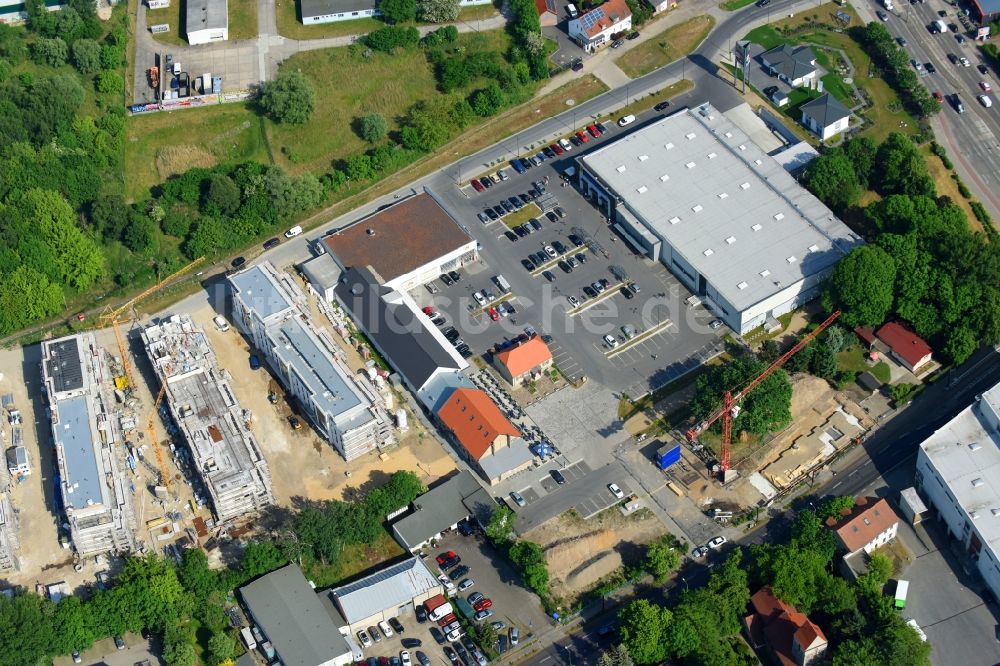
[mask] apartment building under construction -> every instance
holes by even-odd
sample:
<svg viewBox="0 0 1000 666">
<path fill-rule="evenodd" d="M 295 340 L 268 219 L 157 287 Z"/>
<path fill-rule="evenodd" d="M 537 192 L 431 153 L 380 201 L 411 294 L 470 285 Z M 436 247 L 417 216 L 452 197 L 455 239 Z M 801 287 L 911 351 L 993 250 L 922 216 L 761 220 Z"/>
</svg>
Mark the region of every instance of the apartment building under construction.
<svg viewBox="0 0 1000 666">
<path fill-rule="evenodd" d="M 80 556 L 105 552 L 128 552 L 135 548 L 135 521 L 129 480 L 126 476 L 121 434 L 114 415 L 115 407 L 110 395 L 111 379 L 104 350 L 98 346 L 92 332 L 41 342 L 42 372 L 57 459 L 58 478 L 57 482 L 73 546 Z"/>
<path fill-rule="evenodd" d="M 204 332 L 186 314 L 172 316 L 142 330 L 141 335 L 148 356 L 159 379 L 166 383 L 166 397 L 170 413 L 187 443 L 198 471 L 209 493 L 217 520 L 222 523 L 255 513 L 274 502 L 270 472 L 259 445 L 248 427 L 248 415 L 235 397 L 229 372 L 221 368 Z"/>
</svg>

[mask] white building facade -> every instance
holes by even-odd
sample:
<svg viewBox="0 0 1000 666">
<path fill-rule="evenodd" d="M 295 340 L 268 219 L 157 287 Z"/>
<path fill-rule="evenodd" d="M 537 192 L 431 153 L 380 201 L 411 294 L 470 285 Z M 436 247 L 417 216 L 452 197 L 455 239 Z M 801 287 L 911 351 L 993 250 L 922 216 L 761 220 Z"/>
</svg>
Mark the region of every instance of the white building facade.
<svg viewBox="0 0 1000 666">
<path fill-rule="evenodd" d="M 950 536 L 960 542 L 965 556 L 969 558 L 995 597 L 1000 598 L 1000 383 L 978 396 L 977 400 L 922 443 L 918 452 L 916 471 L 916 488 L 938 519 L 946 526 Z"/>
</svg>

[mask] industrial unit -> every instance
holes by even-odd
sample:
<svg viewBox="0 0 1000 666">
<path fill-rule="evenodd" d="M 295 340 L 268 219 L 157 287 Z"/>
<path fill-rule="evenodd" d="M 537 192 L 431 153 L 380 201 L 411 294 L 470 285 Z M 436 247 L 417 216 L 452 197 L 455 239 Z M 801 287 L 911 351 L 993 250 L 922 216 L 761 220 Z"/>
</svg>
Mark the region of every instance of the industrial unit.
<svg viewBox="0 0 1000 666">
<path fill-rule="evenodd" d="M 58 466 L 58 484 L 73 546 L 80 556 L 110 551 L 126 552 L 134 549 L 134 514 L 127 480 L 124 474 L 123 448 L 117 422 L 112 413 L 112 404 L 104 390 L 110 387 L 111 375 L 105 364 L 105 355 L 91 332 L 42 342 L 42 377 L 45 388 Z"/>
<path fill-rule="evenodd" d="M 995 596 L 1000 596 L 1000 469 L 1000 383 L 979 395 L 973 404 L 962 411 L 923 442 L 918 450 L 916 468 L 916 487 L 934 514 L 946 527 L 950 537 L 962 543 L 956 552 L 964 552 Z"/>
<path fill-rule="evenodd" d="M 330 442 L 348 462 L 371 451 L 395 444 L 395 438 L 386 398 L 376 385 L 380 377 L 350 372 L 342 352 L 324 330 L 315 327 L 309 315 L 305 294 L 287 274 L 279 273 L 271 263 L 265 262 L 229 277 L 233 293 L 233 317 L 236 324 L 264 355 L 280 382 L 296 399 L 319 433 Z"/>
<path fill-rule="evenodd" d="M 188 44 L 196 45 L 228 40 L 228 0 L 188 0 L 186 7 L 185 25 Z"/>
<path fill-rule="evenodd" d="M 270 472 L 259 445 L 248 427 L 248 416 L 236 398 L 228 371 L 221 369 L 204 332 L 186 314 L 172 316 L 142 330 L 141 335 L 148 356 L 159 379 L 166 383 L 166 396 L 170 412 L 191 451 L 194 463 L 208 490 L 217 519 L 221 523 L 256 513 L 273 502 Z"/>
<path fill-rule="evenodd" d="M 580 187 L 611 220 L 614 228 L 637 251 L 664 264 L 703 303 L 740 335 L 762 325 L 777 325 L 777 317 L 818 296 L 819 287 L 839 260 L 863 241 L 817 199 L 798 184 L 775 159 L 764 152 L 735 123 L 707 103 L 654 122 L 580 158 Z"/>
</svg>

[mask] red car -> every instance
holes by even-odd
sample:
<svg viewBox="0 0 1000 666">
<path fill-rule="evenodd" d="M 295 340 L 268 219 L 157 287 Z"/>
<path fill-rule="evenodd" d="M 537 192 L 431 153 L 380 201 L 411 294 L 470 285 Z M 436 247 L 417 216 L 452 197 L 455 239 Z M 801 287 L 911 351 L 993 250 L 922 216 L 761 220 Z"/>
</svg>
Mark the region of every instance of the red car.
<svg viewBox="0 0 1000 666">
<path fill-rule="evenodd" d="M 434 308 L 429 306 L 423 308 L 423 313 L 428 316 L 433 316 L 437 313 Z M 449 552 L 450 556 L 454 554 Z M 439 557 L 439 565 L 440 563 L 440 555 Z"/>
<path fill-rule="evenodd" d="M 581 130 L 576 133 L 577 138 L 579 138 L 582 143 L 585 143 L 589 141 L 589 137 L 586 133 Z"/>
<path fill-rule="evenodd" d="M 551 144 L 550 149 L 558 156 L 563 155 L 565 151 L 562 147 L 557 144 Z"/>
<path fill-rule="evenodd" d="M 942 94 L 938 91 L 933 91 L 933 96 L 939 103 L 943 103 L 944 99 Z"/>
<path fill-rule="evenodd" d="M 474 609 L 478 612 L 489 608 L 492 606 L 492 602 L 490 598 L 485 598 L 474 604 Z"/>
<path fill-rule="evenodd" d="M 478 192 L 483 192 L 485 189 L 481 182 L 477 179 L 473 179 L 470 183 L 474 189 Z"/>
<path fill-rule="evenodd" d="M 449 551 L 441 554 L 436 557 L 436 560 L 439 565 L 443 565 L 447 561 L 456 557 L 455 551 Z M 433 310 L 432 308 L 424 308 L 425 315 L 428 309 Z"/>
<path fill-rule="evenodd" d="M 455 614 L 451 613 L 442 618 L 437 621 L 438 627 L 444 627 L 453 622 L 457 620 Z"/>
<path fill-rule="evenodd" d="M 594 124 L 590 124 L 587 128 L 587 131 L 595 138 L 599 138 L 602 134 Z"/>
<path fill-rule="evenodd" d="M 488 311 L 489 316 L 492 321 L 497 321 L 501 318 L 495 307 L 491 306 Z"/>
</svg>

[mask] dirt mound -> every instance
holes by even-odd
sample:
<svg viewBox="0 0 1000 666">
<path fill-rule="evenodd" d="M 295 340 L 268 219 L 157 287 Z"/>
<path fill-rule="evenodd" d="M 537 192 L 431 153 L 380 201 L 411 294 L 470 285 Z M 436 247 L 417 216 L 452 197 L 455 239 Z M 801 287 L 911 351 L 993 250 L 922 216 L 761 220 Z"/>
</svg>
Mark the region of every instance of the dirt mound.
<svg viewBox="0 0 1000 666">
<path fill-rule="evenodd" d="M 827 381 L 808 374 L 802 373 L 795 376 L 792 381 L 793 393 L 790 408 L 794 423 L 810 414 L 826 414 L 834 408 L 833 391 Z"/>
<path fill-rule="evenodd" d="M 566 576 L 565 582 L 567 587 L 574 590 L 584 590 L 592 586 L 602 578 L 609 575 L 621 566 L 622 562 L 620 555 L 613 551 L 607 551 L 594 557 L 577 567 Z"/>
<path fill-rule="evenodd" d="M 161 180 L 165 180 L 169 176 L 185 172 L 190 169 L 196 167 L 208 168 L 214 166 L 217 160 L 210 152 L 201 147 L 189 144 L 180 144 L 163 147 L 156 153 L 155 166 Z"/>
</svg>

